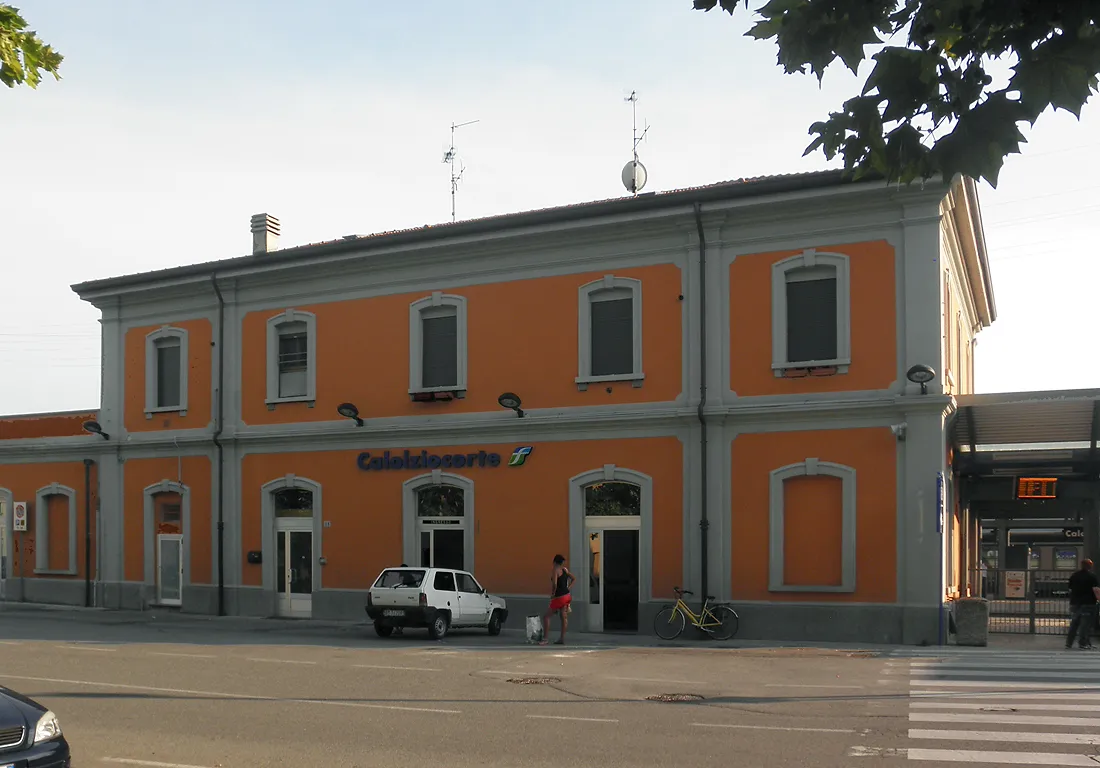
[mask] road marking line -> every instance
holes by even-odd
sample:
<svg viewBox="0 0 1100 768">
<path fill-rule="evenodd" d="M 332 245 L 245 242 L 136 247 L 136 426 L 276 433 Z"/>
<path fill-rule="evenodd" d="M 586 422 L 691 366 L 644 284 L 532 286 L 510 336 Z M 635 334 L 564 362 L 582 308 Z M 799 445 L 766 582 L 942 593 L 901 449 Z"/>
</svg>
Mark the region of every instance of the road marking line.
<svg viewBox="0 0 1100 768">
<path fill-rule="evenodd" d="M 1079 680 L 1100 679 L 1100 668 L 1093 672 L 1046 672 L 995 670 L 932 667 L 927 669 L 921 668 L 913 669 L 911 673 L 915 678 L 923 680 L 928 675 L 938 675 L 974 678 L 989 677 L 1006 677 L 1036 679 L 1075 679 Z"/>
<path fill-rule="evenodd" d="M 107 648 L 76 644 L 60 644 L 55 647 L 66 649 L 86 650 L 102 652 L 116 652 L 118 648 Z"/>
<path fill-rule="evenodd" d="M 1068 702 L 1061 704 L 1040 704 L 1024 702 L 1016 703 L 995 702 L 975 703 L 926 702 L 910 701 L 910 709 L 947 709 L 993 711 L 1009 712 L 1022 710 L 1049 711 L 1100 712 L 1100 705 L 1088 705 L 1075 702 Z"/>
<path fill-rule="evenodd" d="M 504 675 L 523 677 L 569 677 L 571 675 L 555 673 L 540 673 L 517 670 L 512 671 L 490 670 L 480 670 L 481 674 Z"/>
<path fill-rule="evenodd" d="M 707 685 L 707 683 L 696 681 L 691 681 L 679 679 L 658 679 L 650 678 L 628 677 L 604 676 L 607 679 L 622 681 L 641 682 L 666 683 L 673 684 L 703 685 Z"/>
<path fill-rule="evenodd" d="M 785 731 L 812 732 L 835 733 L 855 733 L 854 729 L 837 729 L 805 727 L 795 727 L 737 724 L 711 723 L 690 723 L 691 726 L 709 728 L 720 728 Z"/>
<path fill-rule="evenodd" d="M 9 645 L 18 645 L 22 644 L 18 641 L 2 640 L 0 640 L 0 644 Z"/>
<path fill-rule="evenodd" d="M 911 688 L 917 689 L 930 686 L 939 687 L 976 687 L 1029 689 L 1080 690 L 1100 692 L 1100 683 L 1073 683 L 1054 681 L 1045 683 L 1037 682 L 983 681 L 932 680 L 928 679 L 911 679 Z"/>
<path fill-rule="evenodd" d="M 593 718 L 543 715 L 526 715 L 527 718 L 538 719 L 560 720 L 567 721 L 597 722 L 610 723 L 617 723 L 620 721 L 616 719 Z"/>
<path fill-rule="evenodd" d="M 910 748 L 908 752 L 908 760 L 918 760 L 952 762 L 974 762 L 1007 764 L 1069 766 L 1087 766 L 1096 767 L 1097 761 L 1093 756 L 1077 754 L 960 750 L 924 749 Z"/>
<path fill-rule="evenodd" d="M 439 672 L 443 670 L 433 668 L 409 667 L 401 666 L 369 665 L 363 664 L 352 665 L 357 668 L 387 670 L 410 671 L 433 672 Z"/>
<path fill-rule="evenodd" d="M 198 658 L 207 659 L 217 658 L 213 655 L 207 654 L 199 654 L 176 652 L 148 652 L 152 655 L 171 657 Z"/>
<path fill-rule="evenodd" d="M 976 731 L 923 729 L 910 729 L 908 734 L 910 739 L 926 739 L 972 741 L 986 741 L 1028 743 L 1075 744 L 1100 745 L 1100 736 L 1057 732 Z"/>
<path fill-rule="evenodd" d="M 966 660 L 934 661 L 923 660 L 919 661 L 912 661 L 904 665 L 890 661 L 889 665 L 899 668 L 920 669 L 1009 669 L 1014 670 L 1037 669 L 1051 669 L 1052 665 L 1045 660 L 1035 662 L 1020 660 L 1003 662 L 999 660 L 987 662 L 983 660 Z M 1100 671 L 1100 664 L 1076 659 L 1068 662 L 1063 658 L 1058 661 L 1055 668 L 1059 670 L 1074 669 Z"/>
<path fill-rule="evenodd" d="M 1087 718 L 1048 716 L 985 714 L 962 712 L 938 713 L 931 713 L 909 712 L 909 722 L 949 722 L 993 723 L 1005 725 L 1050 725 L 1088 727 L 1100 727 L 1100 719 L 1094 718 Z"/>
<path fill-rule="evenodd" d="M 321 700 L 294 698 L 282 698 L 245 694 L 238 694 L 222 692 L 171 688 L 92 681 L 12 675 L 0 673 L 0 679 L 9 679 L 84 686 L 148 691 L 161 693 L 188 694 L 196 696 L 228 698 L 232 699 L 269 702 L 342 706 L 360 708 L 433 713 L 462 714 L 457 710 L 450 710 L 392 705 L 373 704 L 364 702 Z"/>
<path fill-rule="evenodd" d="M 766 684 L 765 687 L 772 688 L 806 688 L 829 689 L 862 689 L 866 686 L 852 685 L 840 685 L 818 684 Z M 879 682 L 884 684 L 890 682 L 883 680 Z"/>
<path fill-rule="evenodd" d="M 295 664 L 306 665 L 314 665 L 318 663 L 315 661 L 295 660 L 283 659 L 279 659 L 256 657 L 247 657 L 246 660 L 254 662 L 273 663 Z"/>
<path fill-rule="evenodd" d="M 995 699 L 1007 701 L 1011 701 L 1022 698 L 1033 699 L 1077 701 L 1100 700 L 1100 693 L 1078 693 L 1074 692 L 1062 693 L 1034 693 L 1030 691 L 1016 692 L 997 691 L 993 692 L 947 691 L 910 691 L 910 698 L 918 698 L 947 700 L 958 699 Z"/>
<path fill-rule="evenodd" d="M 150 761 L 126 758 L 105 757 L 100 759 L 103 762 L 141 766 L 146 766 L 150 768 L 207 768 L 204 766 L 200 766 L 185 764 Z"/>
</svg>

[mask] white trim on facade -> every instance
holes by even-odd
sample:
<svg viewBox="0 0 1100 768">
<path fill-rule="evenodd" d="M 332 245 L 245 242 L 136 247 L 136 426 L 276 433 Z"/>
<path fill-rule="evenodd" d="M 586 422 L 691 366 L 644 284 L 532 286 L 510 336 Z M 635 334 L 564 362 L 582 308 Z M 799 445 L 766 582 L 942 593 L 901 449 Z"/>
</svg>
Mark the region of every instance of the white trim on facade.
<svg viewBox="0 0 1100 768">
<path fill-rule="evenodd" d="M 404 482 L 402 488 L 402 524 L 403 562 L 412 565 L 420 565 L 419 529 L 417 511 L 417 491 L 426 487 L 444 485 L 460 488 L 463 492 L 463 520 L 461 527 L 464 532 L 464 569 L 475 574 L 475 482 L 464 476 L 435 469 L 430 472 L 418 475 Z"/>
<path fill-rule="evenodd" d="M 802 462 L 785 466 L 771 471 L 769 482 L 769 592 L 809 592 L 846 593 L 856 591 L 856 555 L 857 535 L 856 472 L 853 468 L 830 462 L 822 462 L 815 458 L 808 458 Z M 792 478 L 819 475 L 834 477 L 840 479 L 842 484 L 842 545 L 841 560 L 842 566 L 841 583 L 837 585 L 794 585 L 786 583 L 784 574 L 785 556 L 785 481 Z"/>
<path fill-rule="evenodd" d="M 316 343 L 317 337 L 316 316 L 312 313 L 294 309 L 288 309 L 283 312 L 268 318 L 266 322 L 266 403 L 270 408 L 280 403 L 297 402 L 316 402 Z M 306 392 L 302 395 L 281 397 L 279 383 L 279 340 L 281 327 L 293 323 L 302 323 L 306 326 L 307 340 Z"/>
<path fill-rule="evenodd" d="M 771 276 L 772 304 L 772 367 L 777 377 L 783 377 L 786 370 L 796 368 L 836 367 L 838 373 L 846 373 L 851 362 L 851 333 L 850 274 L 849 257 L 841 253 L 820 252 L 813 248 L 807 248 L 801 253 L 776 262 L 772 265 Z M 819 270 L 829 270 L 835 275 L 837 308 L 837 355 L 834 359 L 791 362 L 788 357 L 787 340 L 787 283 L 798 278 L 803 270 L 816 276 Z"/>
<path fill-rule="evenodd" d="M 35 574 L 64 575 L 77 575 L 77 504 L 75 490 L 55 482 L 37 490 L 35 498 Z M 48 496 L 66 496 L 68 504 L 68 562 L 64 568 L 59 568 L 49 561 L 50 544 Z"/>
<path fill-rule="evenodd" d="M 636 524 L 639 531 L 639 603 L 649 602 L 652 598 L 652 539 L 653 481 L 649 475 L 608 463 L 601 468 L 576 475 L 569 480 L 569 565 L 576 577 L 573 590 L 576 599 L 586 603 L 590 602 L 589 587 L 589 549 L 586 536 L 587 530 L 585 511 L 585 488 L 593 483 L 606 482 L 621 482 L 636 485 L 640 490 L 640 519 Z"/>
<path fill-rule="evenodd" d="M 181 416 L 186 416 L 188 409 L 188 387 L 190 366 L 189 349 L 189 335 L 186 329 L 165 325 L 145 335 L 145 417 L 150 420 L 155 413 L 177 413 Z M 158 364 L 157 356 L 158 342 L 174 338 L 179 340 L 180 354 L 180 401 L 178 405 L 166 406 L 158 405 L 157 392 L 158 388 Z"/>
<path fill-rule="evenodd" d="M 143 575 L 144 585 L 152 590 L 151 594 L 156 595 L 158 559 L 156 520 L 156 495 L 174 493 L 180 495 L 181 509 L 181 518 L 183 582 L 181 586 L 181 599 L 191 582 L 190 556 L 191 546 L 191 496 L 190 487 L 176 481 L 162 480 L 143 489 L 143 516 L 144 528 L 143 543 L 145 550 Z"/>
<path fill-rule="evenodd" d="M 586 390 L 589 385 L 625 381 L 631 382 L 634 387 L 641 387 L 644 381 L 642 330 L 642 283 L 639 279 L 618 277 L 608 274 L 599 280 L 590 282 L 579 287 L 578 292 L 578 374 L 575 380 L 579 390 Z M 624 298 L 629 295 L 632 301 L 633 323 L 632 333 L 633 355 L 633 369 L 628 373 L 598 376 L 592 375 L 592 324 L 591 309 L 594 302 L 602 300 Z"/>
<path fill-rule="evenodd" d="M 467 389 L 468 364 L 467 347 L 467 300 L 464 296 L 433 291 L 431 295 L 411 302 L 409 306 L 410 341 L 409 350 L 409 394 L 436 392 L 456 392 L 463 396 Z M 456 317 L 456 335 L 457 351 L 456 382 L 453 386 L 423 387 L 423 320 L 432 317 L 446 316 L 451 314 Z"/>
</svg>

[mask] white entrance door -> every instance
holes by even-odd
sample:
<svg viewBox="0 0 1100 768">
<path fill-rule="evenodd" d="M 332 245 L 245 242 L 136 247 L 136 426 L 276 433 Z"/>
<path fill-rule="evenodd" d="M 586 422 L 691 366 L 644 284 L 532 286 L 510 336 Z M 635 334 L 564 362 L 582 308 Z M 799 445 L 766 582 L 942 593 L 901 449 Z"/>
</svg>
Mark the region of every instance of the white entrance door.
<svg viewBox="0 0 1100 768">
<path fill-rule="evenodd" d="M 312 609 L 313 573 L 314 562 L 312 518 L 279 518 L 277 524 L 276 582 L 277 596 L 276 614 L 281 616 L 310 618 Z"/>
<path fill-rule="evenodd" d="M 183 538 L 182 534 L 157 534 L 157 595 L 158 603 L 164 605 L 181 605 L 182 601 L 183 569 L 183 560 L 182 556 Z"/>
<path fill-rule="evenodd" d="M 614 631 L 636 631 L 638 627 L 638 607 L 640 591 L 640 555 L 638 547 L 640 535 L 639 519 L 634 516 L 594 517 L 586 518 L 586 542 L 588 546 L 588 558 L 583 576 L 588 582 L 588 603 L 587 608 L 588 630 L 593 632 Z"/>
</svg>

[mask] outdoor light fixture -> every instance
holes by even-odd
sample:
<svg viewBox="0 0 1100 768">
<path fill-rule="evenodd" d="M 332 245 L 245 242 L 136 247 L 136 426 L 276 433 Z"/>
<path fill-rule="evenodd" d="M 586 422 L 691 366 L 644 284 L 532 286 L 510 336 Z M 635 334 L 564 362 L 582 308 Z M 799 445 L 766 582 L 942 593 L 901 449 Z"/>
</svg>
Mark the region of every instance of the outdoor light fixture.
<svg viewBox="0 0 1100 768">
<path fill-rule="evenodd" d="M 504 408 L 512 410 L 516 412 L 519 418 L 523 418 L 525 414 L 521 407 L 522 402 L 519 396 L 510 392 L 506 392 L 498 397 L 498 403 Z"/>
<path fill-rule="evenodd" d="M 353 403 L 342 403 L 337 408 L 337 412 L 342 416 L 355 421 L 357 426 L 362 427 L 364 422 L 360 417 L 358 408 Z"/>
<path fill-rule="evenodd" d="M 109 439 L 109 434 L 104 432 L 100 424 L 96 421 L 87 421 L 82 424 L 82 428 L 86 431 L 92 434 L 97 434 L 101 436 L 105 439 Z"/>
<path fill-rule="evenodd" d="M 927 384 L 935 378 L 936 374 L 933 368 L 924 364 L 918 364 L 913 366 L 908 370 L 906 375 L 908 380 L 921 386 L 921 394 L 927 394 Z"/>
</svg>

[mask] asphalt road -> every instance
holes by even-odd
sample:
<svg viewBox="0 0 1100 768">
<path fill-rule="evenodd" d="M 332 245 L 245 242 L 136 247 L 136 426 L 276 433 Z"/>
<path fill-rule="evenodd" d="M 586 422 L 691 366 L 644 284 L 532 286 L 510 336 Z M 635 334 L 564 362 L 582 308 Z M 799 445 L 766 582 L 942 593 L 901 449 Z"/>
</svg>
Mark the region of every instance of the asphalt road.
<svg viewBox="0 0 1100 768">
<path fill-rule="evenodd" d="M 718 764 L 801 766 L 901 765 L 908 726 L 910 683 L 898 651 L 883 649 L 656 647 L 601 637 L 598 645 L 585 638 L 565 647 L 525 645 L 514 636 L 454 635 L 437 644 L 416 632 L 382 641 L 360 627 L 321 627 L 283 622 L 217 622 L 125 614 L 5 610 L 0 610 L 0 683 L 43 701 L 58 714 L 79 766 L 129 765 L 156 768 L 228 768 L 232 766 L 403 766 L 430 763 L 451 766 L 711 766 Z M 659 694 L 691 694 L 693 702 L 648 701 Z"/>
</svg>

